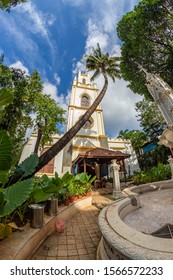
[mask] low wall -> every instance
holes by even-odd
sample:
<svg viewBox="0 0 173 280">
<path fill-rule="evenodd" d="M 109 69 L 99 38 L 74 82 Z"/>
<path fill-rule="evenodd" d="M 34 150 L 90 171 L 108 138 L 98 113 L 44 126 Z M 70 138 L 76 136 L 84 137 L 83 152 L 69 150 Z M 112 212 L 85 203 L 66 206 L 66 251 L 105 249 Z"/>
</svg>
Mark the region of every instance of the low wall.
<svg viewBox="0 0 173 280">
<path fill-rule="evenodd" d="M 0 253 L 1 251 L 0 258 L 2 260 L 23 260 L 30 259 L 31 257 L 48 235 L 55 231 L 55 222 L 58 220 L 62 220 L 66 221 L 73 216 L 79 211 L 91 205 L 92 201 L 92 197 L 87 197 L 89 198 L 84 198 L 73 203 L 68 206 L 62 206 L 58 208 L 58 213 L 55 217 L 45 215 L 44 220 L 45 223 L 43 227 L 36 229 L 31 228 L 29 224 L 23 227 L 23 231 L 17 231 L 13 233 L 10 237 L 0 241 Z"/>
<path fill-rule="evenodd" d="M 168 188 L 173 187 L 173 180 L 167 180 L 169 181 L 156 182 L 149 184 L 131 187 L 131 188 L 124 192 L 129 193 L 129 197 L 127 197 L 117 202 L 114 202 L 102 210 L 99 216 L 99 226 L 102 234 L 102 238 L 98 247 L 97 254 L 97 259 L 108 260 L 123 260 L 127 259 L 136 260 L 142 260 L 169 259 L 173 259 L 173 240 L 155 237 L 150 235 L 144 234 L 130 227 L 122 221 L 123 217 L 132 211 L 134 211 L 140 207 L 139 199 L 140 197 L 140 193 L 142 193 L 154 190 L 158 188 Z M 136 197 L 137 204 L 135 206 L 133 203 L 132 198 Z"/>
</svg>

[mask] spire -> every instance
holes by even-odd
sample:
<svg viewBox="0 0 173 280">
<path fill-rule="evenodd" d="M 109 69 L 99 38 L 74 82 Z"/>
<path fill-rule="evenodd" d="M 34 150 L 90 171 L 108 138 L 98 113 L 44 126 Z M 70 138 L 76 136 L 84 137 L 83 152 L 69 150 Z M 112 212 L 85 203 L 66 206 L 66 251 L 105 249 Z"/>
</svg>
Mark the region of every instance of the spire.
<svg viewBox="0 0 173 280">
<path fill-rule="evenodd" d="M 76 85 L 77 83 L 77 79 L 75 75 L 73 82 L 73 85 Z"/>
</svg>

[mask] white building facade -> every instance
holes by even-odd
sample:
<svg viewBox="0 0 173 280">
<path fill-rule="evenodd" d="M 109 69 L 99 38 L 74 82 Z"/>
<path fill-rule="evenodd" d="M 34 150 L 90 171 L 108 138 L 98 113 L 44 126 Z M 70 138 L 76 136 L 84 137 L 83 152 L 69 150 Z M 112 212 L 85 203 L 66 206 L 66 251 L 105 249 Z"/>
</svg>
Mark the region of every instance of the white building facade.
<svg viewBox="0 0 173 280">
<path fill-rule="evenodd" d="M 46 166 L 41 170 L 40 170 L 39 174 L 45 173 L 50 176 L 54 176 L 55 172 L 56 172 L 61 176 L 68 171 L 72 173 L 72 165 L 75 160 L 79 154 L 85 154 L 86 152 L 95 148 L 100 148 L 127 153 L 131 155 L 131 157 L 125 160 L 125 166 L 127 173 L 132 174 L 135 170 L 139 170 L 138 162 L 134 151 L 131 145 L 130 141 L 117 138 L 109 138 L 105 134 L 103 116 L 103 111 L 100 104 L 94 112 L 91 117 L 80 130 L 65 148 Z M 67 131 L 71 128 L 86 111 L 89 106 L 94 102 L 99 93 L 96 83 L 91 83 L 89 74 L 79 72 L 77 77 L 75 77 L 72 86 L 72 88 L 68 110 Z M 21 158 L 21 162 L 22 161 L 33 152 L 37 137 L 37 134 L 33 133 L 30 139 L 24 148 Z M 52 137 L 53 141 L 52 144 L 59 140 L 62 135 L 53 135 Z M 40 154 L 50 147 L 50 144 L 47 144 L 43 150 L 38 152 Z"/>
</svg>

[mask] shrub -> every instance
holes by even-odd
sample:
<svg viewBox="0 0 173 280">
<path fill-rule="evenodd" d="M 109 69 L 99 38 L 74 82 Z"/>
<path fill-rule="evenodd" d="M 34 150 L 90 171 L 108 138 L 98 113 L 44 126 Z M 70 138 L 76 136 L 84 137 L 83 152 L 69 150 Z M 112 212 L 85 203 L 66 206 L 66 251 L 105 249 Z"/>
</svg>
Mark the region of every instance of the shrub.
<svg viewBox="0 0 173 280">
<path fill-rule="evenodd" d="M 157 181 L 159 181 L 166 180 L 171 178 L 171 171 L 170 166 L 169 164 L 165 164 L 159 163 L 157 167 L 152 167 L 150 171 L 143 172 L 145 171 L 140 172 L 136 172 L 132 177 L 132 179 L 136 185 L 141 184 Z"/>
</svg>

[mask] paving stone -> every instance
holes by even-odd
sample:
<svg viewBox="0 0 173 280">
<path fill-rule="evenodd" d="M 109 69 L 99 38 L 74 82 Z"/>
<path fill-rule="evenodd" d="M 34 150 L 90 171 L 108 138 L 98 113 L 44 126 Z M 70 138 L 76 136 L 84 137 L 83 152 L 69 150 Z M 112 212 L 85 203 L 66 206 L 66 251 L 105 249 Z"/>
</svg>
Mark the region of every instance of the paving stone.
<svg viewBox="0 0 173 280">
<path fill-rule="evenodd" d="M 64 233 L 60 234 L 54 233 L 49 236 L 34 255 L 33 259 L 37 259 L 43 260 L 41 259 L 74 260 L 78 259 L 83 260 L 96 260 L 96 255 L 97 247 L 99 243 L 101 235 L 99 228 L 97 219 L 100 211 L 96 206 L 92 205 L 92 206 L 86 208 L 82 210 L 78 213 L 72 218 L 66 221 L 66 228 Z M 99 203 L 103 200 L 103 196 L 95 196 L 93 200 Z"/>
</svg>

